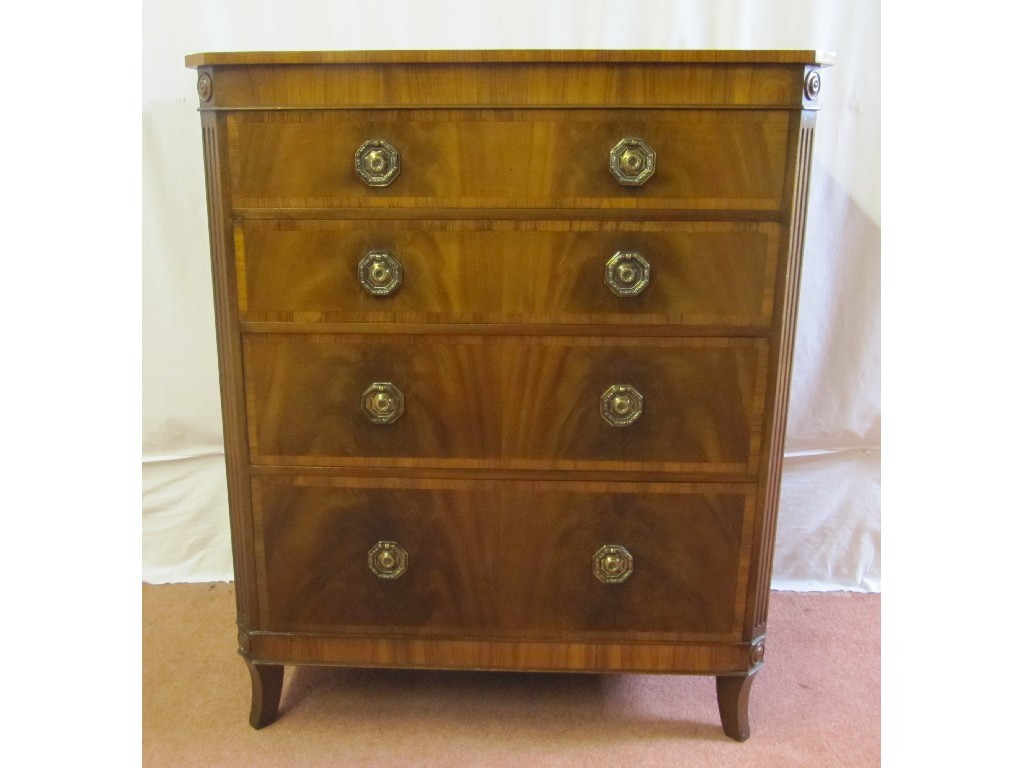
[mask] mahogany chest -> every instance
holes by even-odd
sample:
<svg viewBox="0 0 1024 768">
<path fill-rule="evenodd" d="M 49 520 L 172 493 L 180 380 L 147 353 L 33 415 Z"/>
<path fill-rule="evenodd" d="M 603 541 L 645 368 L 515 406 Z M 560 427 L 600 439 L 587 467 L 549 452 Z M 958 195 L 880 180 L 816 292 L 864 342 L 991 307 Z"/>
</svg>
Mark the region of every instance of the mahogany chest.
<svg viewBox="0 0 1024 768">
<path fill-rule="evenodd" d="M 285 665 L 340 665 L 452 669 L 672 673 L 716 675 L 723 727 L 736 740 L 748 737 L 747 699 L 753 677 L 762 664 L 811 150 L 824 54 L 806 51 L 420 51 L 196 54 L 185 61 L 198 70 L 241 655 L 253 676 L 251 724 L 259 728 L 275 719 Z"/>
</svg>

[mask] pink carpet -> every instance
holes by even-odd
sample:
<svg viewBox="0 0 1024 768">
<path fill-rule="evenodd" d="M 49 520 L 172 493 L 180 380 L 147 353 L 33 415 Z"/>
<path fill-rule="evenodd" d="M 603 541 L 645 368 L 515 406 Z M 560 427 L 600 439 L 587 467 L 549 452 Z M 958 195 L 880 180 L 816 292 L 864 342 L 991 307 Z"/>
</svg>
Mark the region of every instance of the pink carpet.
<svg viewBox="0 0 1024 768">
<path fill-rule="evenodd" d="M 143 586 L 143 764 L 148 767 L 227 766 L 370 766 L 374 768 L 492 766 L 639 768 L 643 766 L 781 767 L 876 766 L 880 763 L 880 596 L 848 593 L 772 593 L 765 667 L 753 684 L 750 707 L 752 737 L 742 745 L 725 737 L 719 725 L 713 678 L 641 675 L 613 676 L 287 668 L 278 721 L 258 732 L 248 726 L 249 676 L 236 650 L 233 584 L 217 583 Z"/>
</svg>

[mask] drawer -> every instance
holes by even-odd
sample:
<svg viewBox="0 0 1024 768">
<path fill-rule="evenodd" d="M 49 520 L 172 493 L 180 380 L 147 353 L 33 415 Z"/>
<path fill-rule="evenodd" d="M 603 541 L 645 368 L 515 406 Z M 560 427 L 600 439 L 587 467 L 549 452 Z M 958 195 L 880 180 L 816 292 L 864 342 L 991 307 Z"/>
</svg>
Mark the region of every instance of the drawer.
<svg viewBox="0 0 1024 768">
<path fill-rule="evenodd" d="M 783 110 L 467 110 L 257 111 L 227 115 L 233 204 L 237 208 L 393 208 L 397 207 L 476 208 L 641 208 L 780 211 L 791 113 Z M 609 171 L 610 154 L 623 138 L 642 138 L 654 153 L 654 173 L 641 185 L 624 186 Z M 368 186 L 355 170 L 356 154 L 367 141 L 385 140 L 397 153 L 397 174 L 381 173 L 388 186 Z"/>
<path fill-rule="evenodd" d="M 241 318 L 255 322 L 527 323 L 554 324 L 619 323 L 724 328 L 739 327 L 764 329 L 770 326 L 779 246 L 779 224 L 769 223 L 715 222 L 479 221 L 254 221 L 241 221 L 235 230 Z M 381 278 L 373 271 L 382 263 L 387 269 Z"/>
<path fill-rule="evenodd" d="M 572 469 L 681 472 L 756 473 L 769 346 L 764 339 L 590 337 L 420 336 L 289 334 L 249 334 L 244 342 L 250 449 L 253 463 L 279 465 L 430 467 L 511 469 Z"/>
<path fill-rule="evenodd" d="M 572 632 L 610 635 L 664 633 L 690 637 L 731 636 L 739 632 L 748 563 L 741 550 L 752 526 L 754 485 L 693 485 L 674 483 L 575 483 L 479 480 L 364 479 L 359 477 L 267 475 L 253 479 L 261 609 L 268 631 L 369 631 L 550 636 Z"/>
<path fill-rule="evenodd" d="M 482 488 L 471 494 L 451 484 L 425 482 L 426 489 L 404 481 L 376 487 L 356 479 L 258 477 L 252 483 L 261 612 L 266 618 L 265 628 L 277 631 L 312 631 L 343 625 L 355 628 L 388 626 L 480 629 L 496 625 L 498 616 L 496 510 L 492 490 Z M 379 542 L 393 542 L 399 547 L 378 547 L 374 564 L 387 578 L 382 578 L 370 569 L 371 553 Z M 395 561 L 386 571 L 388 555 Z"/>
</svg>

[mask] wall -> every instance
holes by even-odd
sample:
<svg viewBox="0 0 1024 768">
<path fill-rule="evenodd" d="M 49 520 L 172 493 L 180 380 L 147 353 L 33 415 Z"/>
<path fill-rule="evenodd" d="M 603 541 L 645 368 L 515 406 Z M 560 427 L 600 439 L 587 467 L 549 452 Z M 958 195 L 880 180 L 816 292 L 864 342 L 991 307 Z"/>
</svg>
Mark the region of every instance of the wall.
<svg viewBox="0 0 1024 768">
<path fill-rule="evenodd" d="M 211 2 L 143 0 L 142 79 L 142 399 L 143 579 L 153 582 L 231 579 L 231 573 L 201 144 L 194 72 L 183 67 L 184 54 L 205 51 L 257 50 L 451 48 L 787 48 L 832 50 L 838 65 L 825 71 L 816 143 L 774 581 L 776 588 L 880 591 L 880 3 L 854 1 L 702 2 L 579 0 L 457 3 L 451 0 L 358 2 L 239 0 Z"/>
</svg>

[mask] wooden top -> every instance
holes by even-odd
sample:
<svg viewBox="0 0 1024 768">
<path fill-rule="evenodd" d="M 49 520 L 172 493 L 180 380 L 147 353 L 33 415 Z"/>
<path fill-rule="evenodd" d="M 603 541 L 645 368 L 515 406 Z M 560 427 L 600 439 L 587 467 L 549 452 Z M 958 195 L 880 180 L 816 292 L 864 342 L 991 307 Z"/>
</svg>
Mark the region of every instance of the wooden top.
<svg viewBox="0 0 1024 768">
<path fill-rule="evenodd" d="M 410 50 L 388 51 L 302 51 L 280 52 L 220 52 L 191 54 L 185 57 L 186 67 L 248 65 L 387 64 L 532 63 L 647 63 L 682 64 L 815 64 L 826 66 L 834 64 L 836 56 L 831 52 L 807 50 L 529 50 Z"/>
</svg>

